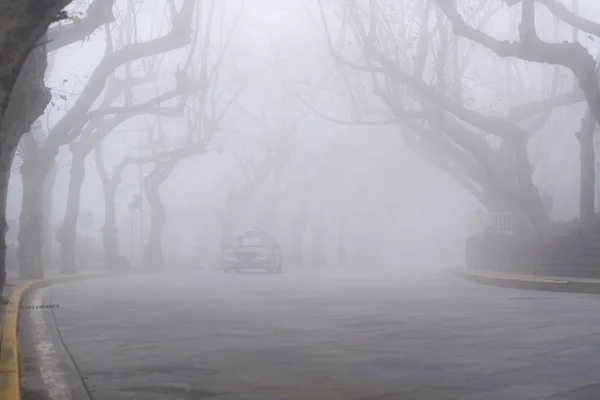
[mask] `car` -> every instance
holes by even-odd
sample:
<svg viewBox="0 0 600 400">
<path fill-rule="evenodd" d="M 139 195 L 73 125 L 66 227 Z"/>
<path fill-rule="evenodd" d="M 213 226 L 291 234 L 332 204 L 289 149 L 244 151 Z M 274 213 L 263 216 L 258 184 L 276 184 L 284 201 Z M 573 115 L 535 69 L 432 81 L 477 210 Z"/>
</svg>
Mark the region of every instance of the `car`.
<svg viewBox="0 0 600 400">
<path fill-rule="evenodd" d="M 271 273 L 281 273 L 283 269 L 283 260 L 281 248 L 277 242 L 266 230 L 258 228 L 250 228 L 237 235 L 233 241 L 223 253 L 222 264 L 223 269 L 225 273 L 238 272 L 245 270 L 265 270 Z"/>
</svg>

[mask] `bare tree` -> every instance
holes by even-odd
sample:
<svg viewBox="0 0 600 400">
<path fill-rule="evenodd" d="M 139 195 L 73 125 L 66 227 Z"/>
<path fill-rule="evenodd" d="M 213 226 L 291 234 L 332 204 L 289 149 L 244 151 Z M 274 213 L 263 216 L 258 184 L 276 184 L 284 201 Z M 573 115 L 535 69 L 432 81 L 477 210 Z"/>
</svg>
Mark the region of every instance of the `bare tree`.
<svg viewBox="0 0 600 400">
<path fill-rule="evenodd" d="M 170 151 L 162 152 L 155 149 L 155 160 L 153 169 L 145 179 L 145 192 L 152 212 L 149 236 L 145 256 L 146 267 L 151 270 L 161 269 L 163 264 L 162 237 L 166 221 L 166 211 L 160 195 L 160 187 L 171 175 L 178 164 L 183 160 L 206 153 L 215 136 L 221 129 L 222 122 L 248 84 L 247 79 L 234 70 L 234 65 L 226 64 L 228 50 L 244 9 L 244 3 L 242 3 L 229 29 L 223 29 L 224 21 L 223 16 L 218 20 L 217 0 L 211 0 L 206 6 L 204 20 L 199 24 L 205 28 L 200 30 L 196 46 L 199 51 L 199 69 L 192 68 L 203 83 L 204 89 L 194 98 L 191 109 L 187 115 L 187 125 L 185 143 L 180 147 Z M 162 127 L 159 121 L 157 126 L 160 131 Z M 161 131 L 161 137 L 167 136 Z M 199 21 L 202 15 L 198 15 Z M 220 37 L 216 34 L 220 31 Z"/>
<path fill-rule="evenodd" d="M 171 30 L 162 36 L 148 41 L 135 43 L 116 50 L 109 44 L 106 54 L 92 73 L 84 90 L 66 114 L 53 126 L 44 142 L 39 145 L 35 165 L 27 169 L 30 173 L 27 179 L 24 174 L 24 185 L 30 185 L 31 189 L 40 191 L 46 178 L 46 174 L 49 170 L 61 147 L 75 141 L 84 131 L 89 130 L 88 124 L 95 124 L 94 120 L 106 116 L 133 112 L 123 107 L 93 108 L 100 95 L 105 92 L 107 82 L 115 70 L 130 62 L 183 47 L 191 41 L 191 23 L 195 5 L 195 0 L 186 0 L 178 11 L 172 0 L 168 0 L 171 6 Z M 42 213 L 37 202 L 23 204 L 21 219 L 21 227 L 19 251 L 21 268 L 20 275 L 25 278 L 35 278 L 43 275 L 43 267 L 35 260 L 41 260 L 38 255 L 41 251 L 41 221 L 39 217 Z M 74 265 L 70 260 L 70 244 L 64 247 L 64 264 L 61 270 L 66 273 L 72 273 Z M 60 231 L 57 237 L 59 242 L 73 243 L 74 239 L 68 234 L 72 229 Z M 76 225 L 77 215 L 70 217 L 69 226 Z"/>
<path fill-rule="evenodd" d="M 207 152 L 209 144 L 217 131 L 216 124 L 212 127 L 205 126 L 205 136 L 198 136 L 195 132 L 191 134 L 195 136 L 197 141 L 191 142 L 172 150 L 164 151 L 158 150 L 159 144 L 155 143 L 154 147 L 155 149 L 154 154 L 146 159 L 150 162 L 154 164 L 152 171 L 146 176 L 144 184 L 144 190 L 152 213 L 148 241 L 145 251 L 144 258 L 145 267 L 151 270 L 157 270 L 162 268 L 163 261 L 162 242 L 163 231 L 167 221 L 166 209 L 162 201 L 160 190 L 162 184 L 170 177 L 178 163 L 183 160 L 192 157 L 198 156 Z M 188 126 L 188 132 L 195 130 L 193 126 Z"/>
<path fill-rule="evenodd" d="M 245 87 L 245 81 L 225 66 L 227 51 L 236 27 L 242 14 L 243 4 L 229 29 L 225 30 L 217 25 L 218 9 L 216 0 L 211 0 L 198 8 L 194 18 L 198 27 L 192 43 L 190 56 L 183 70 L 189 72 L 191 80 L 198 80 L 197 91 L 190 91 L 190 101 L 183 114 L 187 126 L 180 135 L 167 134 L 159 112 L 154 126 L 149 126 L 149 131 L 155 136 L 150 137 L 151 154 L 136 158 L 127 156 L 115 169 L 113 175 L 109 177 L 102 162 L 101 149 L 97 148 L 96 159 L 105 190 L 106 218 L 104 231 L 105 255 L 113 258 L 118 256 L 118 245 L 116 239 L 115 205 L 114 197 L 123 172 L 127 165 L 140 164 L 153 164 L 153 169 L 144 179 L 144 189 L 152 214 L 149 236 L 144 259 L 147 269 L 158 269 L 162 267 L 162 235 L 166 220 L 166 211 L 160 195 L 160 187 L 171 175 L 180 161 L 209 152 L 211 142 L 220 129 L 221 123 Z M 216 45 L 213 38 L 220 43 Z M 216 33 L 220 32 L 221 38 Z"/>
<path fill-rule="evenodd" d="M 514 42 L 501 41 L 478 29 L 470 26 L 459 13 L 460 5 L 455 5 L 445 1 L 436 0 L 436 4 L 451 23 L 455 34 L 470 40 L 490 50 L 500 57 L 514 57 L 527 61 L 565 67 L 571 71 L 576 79 L 588 105 L 588 110 L 582 121 L 581 128 L 577 134 L 580 144 L 581 173 L 580 190 L 580 219 L 585 222 L 591 221 L 595 215 L 595 159 L 593 143 L 593 134 L 600 119 L 600 89 L 598 85 L 598 74 L 596 60 L 580 42 L 578 32 L 581 31 L 600 38 L 600 24 L 590 20 L 578 14 L 578 3 L 574 1 L 573 12 L 556 0 L 523 1 L 517 0 L 504 0 L 508 7 L 520 6 L 520 22 L 518 28 L 519 40 Z M 548 42 L 540 38 L 536 29 L 537 4 L 542 5 L 557 19 L 573 28 L 574 33 L 572 41 Z"/>
<path fill-rule="evenodd" d="M 417 38 L 408 43 L 397 35 L 408 34 L 403 15 L 399 15 L 393 5 L 372 0 L 365 2 L 349 1 L 343 5 L 343 22 L 339 37 L 349 35 L 359 43 L 363 61 L 355 61 L 343 52 L 344 45 L 336 45 L 332 39 L 331 29 L 327 29 L 332 54 L 341 67 L 365 74 L 371 82 L 374 93 L 389 110 L 396 122 L 402 127 L 401 131 L 421 153 L 448 172 L 490 210 L 512 212 L 526 216 L 534 228 L 541 233 L 546 231 L 549 219 L 538 190 L 532 180 L 533 169 L 527 155 L 527 144 L 532 135 L 528 128 L 518 122 L 564 103 L 555 100 L 523 106 L 522 120 L 482 113 L 466 105 L 465 93 L 456 94 L 462 87 L 460 73 L 448 74 L 448 70 L 459 67 L 450 56 L 450 36 L 443 20 L 428 3 L 417 6 L 420 21 L 411 21 L 417 28 L 409 33 Z M 449 75 L 459 81 L 451 82 Z M 390 14 L 400 19 L 396 21 Z"/>
<path fill-rule="evenodd" d="M 258 162 L 250 157 L 247 150 L 243 148 L 236 156 L 237 161 L 240 169 L 243 173 L 243 181 L 239 187 L 234 186 L 228 188 L 226 198 L 224 204 L 224 209 L 218 209 L 217 211 L 221 227 L 221 244 L 222 248 L 226 248 L 231 242 L 233 238 L 233 231 L 244 209 L 252 198 L 255 193 L 273 174 L 277 174 L 288 164 L 290 151 L 289 144 L 284 142 L 276 142 L 264 149 L 264 154 Z"/>
<path fill-rule="evenodd" d="M 0 81 L 0 137 L 2 141 L 0 156 L 0 184 L 1 192 L 0 211 L 0 224 L 5 225 L 5 212 L 9 173 L 14 153 L 22 134 L 28 131 L 33 123 L 43 112 L 50 99 L 50 95 L 44 83 L 44 74 L 47 64 L 46 53 L 55 48 L 51 45 L 47 47 L 44 43 L 50 36 L 53 40 L 72 41 L 80 40 L 85 32 L 92 31 L 102 23 L 112 19 L 111 11 L 114 0 L 95 0 L 90 7 L 85 18 L 72 23 L 53 27 L 50 35 L 45 35 L 49 25 L 54 22 L 67 20 L 67 14 L 61 9 L 72 2 L 67 0 L 54 1 L 11 1 L 7 0 L 0 3 L 0 14 L 3 18 L 0 30 Z M 3 286 L 6 268 L 5 259 L 6 245 L 4 239 L 5 229 L 3 229 L 0 247 L 0 279 Z M 99 19 L 96 11 L 104 11 Z"/>
<path fill-rule="evenodd" d="M 301 105 L 288 89 L 283 87 L 282 96 L 277 99 L 277 104 L 264 104 L 260 116 L 241 106 L 242 115 L 250 118 L 248 125 L 259 126 L 258 132 L 243 132 L 242 141 L 234 137 L 227 145 L 236 162 L 236 175 L 240 175 L 241 180 L 227 187 L 224 202 L 224 207 L 217 209 L 217 215 L 221 225 L 221 247 L 225 248 L 230 245 L 233 238 L 234 231 L 244 211 L 260 188 L 271 181 L 271 187 L 262 223 L 269 227 L 274 218 L 277 208 L 277 204 L 282 198 L 281 188 L 283 171 L 290 161 L 290 155 L 293 147 L 302 131 L 303 124 L 308 114 L 307 109 Z"/>
<path fill-rule="evenodd" d="M 197 85 L 189 82 L 184 72 L 177 71 L 176 76 L 177 84 L 175 88 L 144 102 L 135 104 L 133 90 L 138 82 L 152 81 L 157 75 L 157 71 L 153 70 L 153 66 L 149 66 L 145 76 L 133 76 L 130 62 L 126 66 L 125 78 L 121 80 L 115 77 L 109 78 L 102 103 L 94 119 L 86 125 L 77 141 L 71 144 L 72 162 L 70 183 L 64 220 L 57 237 L 60 237 L 62 264 L 62 272 L 71 273 L 75 271 L 75 252 L 77 232 L 77 223 L 80 207 L 80 194 L 85 174 L 85 159 L 100 143 L 108 134 L 130 118 L 143 114 L 171 115 L 175 116 L 183 115 L 185 105 L 188 97 Z M 178 97 L 179 104 L 173 107 L 161 107 L 161 104 Z M 112 102 L 119 96 L 125 97 L 123 106 L 112 106 Z M 128 18 L 135 19 L 133 3 L 129 2 Z M 126 46 L 130 46 L 132 41 L 131 35 L 127 35 Z M 111 118 L 101 117 L 104 114 L 116 114 Z M 131 20 L 125 26 L 130 27 L 136 22 Z M 111 42 L 110 33 L 107 28 L 107 39 Z M 111 46 L 109 52 L 114 51 Z"/>
</svg>

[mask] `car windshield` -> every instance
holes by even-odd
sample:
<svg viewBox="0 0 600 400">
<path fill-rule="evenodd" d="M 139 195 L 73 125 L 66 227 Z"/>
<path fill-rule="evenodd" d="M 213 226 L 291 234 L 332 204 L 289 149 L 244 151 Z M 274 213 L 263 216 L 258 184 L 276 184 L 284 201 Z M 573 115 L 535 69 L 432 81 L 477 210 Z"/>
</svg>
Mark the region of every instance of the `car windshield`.
<svg viewBox="0 0 600 400">
<path fill-rule="evenodd" d="M 266 235 L 254 234 L 247 234 L 237 237 L 233 243 L 233 247 L 247 247 L 245 246 L 260 247 L 268 245 L 268 238 Z"/>
</svg>

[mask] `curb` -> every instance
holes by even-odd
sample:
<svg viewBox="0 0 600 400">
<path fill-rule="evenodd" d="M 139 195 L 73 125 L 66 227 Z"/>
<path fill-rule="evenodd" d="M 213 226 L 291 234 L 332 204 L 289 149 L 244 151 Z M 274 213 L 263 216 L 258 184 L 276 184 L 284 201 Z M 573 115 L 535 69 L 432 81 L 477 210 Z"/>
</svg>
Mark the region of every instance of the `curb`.
<svg viewBox="0 0 600 400">
<path fill-rule="evenodd" d="M 492 272 L 477 272 L 464 269 L 453 269 L 452 273 L 464 279 L 481 284 L 493 286 L 517 289 L 556 292 L 594 294 L 600 294 L 600 281 L 578 279 L 572 278 L 534 277 L 523 277 L 496 275 Z"/>
<path fill-rule="evenodd" d="M 0 342 L 0 397 L 4 400 L 21 400 L 20 374 L 20 368 L 18 352 L 18 340 L 17 327 L 20 305 L 26 291 L 31 288 L 35 281 L 27 281 L 16 287 L 10 297 L 9 302 L 5 309 L 2 325 L 2 330 Z"/>
<path fill-rule="evenodd" d="M 22 301 L 30 292 L 44 287 L 67 282 L 109 277 L 115 275 L 124 275 L 128 272 L 112 272 L 92 275 L 83 275 L 63 276 L 41 280 L 31 280 L 20 283 L 14 290 L 5 309 L 4 316 L 2 320 L 2 327 L 0 341 L 0 400 L 21 400 L 21 376 L 19 350 L 18 335 L 18 328 L 19 312 Z"/>
</svg>

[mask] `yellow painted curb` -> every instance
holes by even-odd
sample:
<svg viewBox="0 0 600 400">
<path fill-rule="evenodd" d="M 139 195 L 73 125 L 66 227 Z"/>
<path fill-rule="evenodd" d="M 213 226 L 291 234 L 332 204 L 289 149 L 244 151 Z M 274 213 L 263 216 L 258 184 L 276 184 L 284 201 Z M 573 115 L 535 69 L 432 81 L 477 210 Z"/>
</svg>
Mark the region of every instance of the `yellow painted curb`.
<svg viewBox="0 0 600 400">
<path fill-rule="evenodd" d="M 21 375 L 18 338 L 18 323 L 20 307 L 22 301 L 30 290 L 36 290 L 46 286 L 75 281 L 107 277 L 115 275 L 124 275 L 128 272 L 110 272 L 96 274 L 84 275 L 62 276 L 46 279 L 25 281 L 15 288 L 5 309 L 0 340 L 0 400 L 21 400 Z"/>
<path fill-rule="evenodd" d="M 0 400 L 21 400 L 20 374 L 20 370 L 17 327 L 21 302 L 24 296 L 27 291 L 35 281 L 26 281 L 18 286 L 11 295 L 8 304 L 5 309 L 0 340 Z"/>
</svg>

